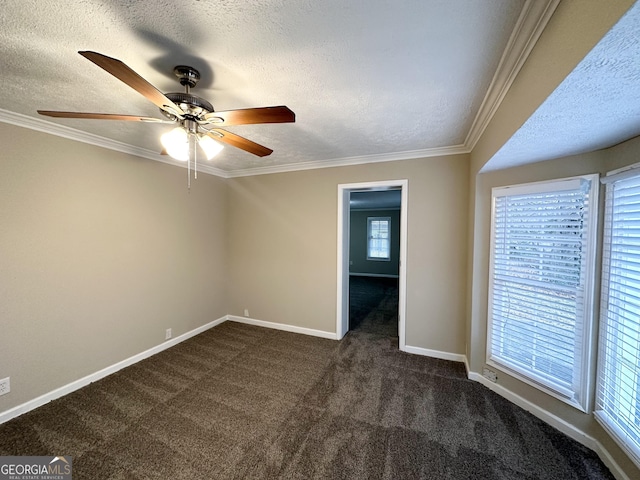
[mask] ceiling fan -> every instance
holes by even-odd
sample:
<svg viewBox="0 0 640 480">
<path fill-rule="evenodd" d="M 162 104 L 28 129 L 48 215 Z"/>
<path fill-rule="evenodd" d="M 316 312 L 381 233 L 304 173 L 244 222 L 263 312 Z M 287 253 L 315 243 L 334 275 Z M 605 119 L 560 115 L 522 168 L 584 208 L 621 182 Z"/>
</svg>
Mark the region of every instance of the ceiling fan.
<svg viewBox="0 0 640 480">
<path fill-rule="evenodd" d="M 176 66 L 173 70 L 181 85 L 185 87 L 185 93 L 162 93 L 142 77 L 121 61 L 93 51 L 78 51 L 81 55 L 91 61 L 135 90 L 157 106 L 166 119 L 129 115 L 38 110 L 39 114 L 52 117 L 164 123 L 177 124 L 176 128 L 162 135 L 161 140 L 166 152 L 175 159 L 187 161 L 196 158 L 196 144 L 201 147 L 207 159 L 213 158 L 222 148 L 221 142 L 261 157 L 270 155 L 273 150 L 221 128 L 234 125 L 295 122 L 295 114 L 287 106 L 277 106 L 232 110 L 216 112 L 208 101 L 191 93 L 190 89 L 196 86 L 200 78 L 199 71 L 192 67 L 182 65 Z"/>
</svg>

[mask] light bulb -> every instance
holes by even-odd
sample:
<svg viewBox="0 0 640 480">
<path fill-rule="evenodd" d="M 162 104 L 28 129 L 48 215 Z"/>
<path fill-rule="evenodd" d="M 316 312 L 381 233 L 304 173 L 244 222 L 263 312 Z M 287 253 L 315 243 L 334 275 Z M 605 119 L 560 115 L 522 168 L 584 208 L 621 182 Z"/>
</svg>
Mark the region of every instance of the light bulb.
<svg viewBox="0 0 640 480">
<path fill-rule="evenodd" d="M 204 152 L 207 160 L 211 160 L 214 157 L 223 149 L 223 145 L 213 139 L 207 135 L 199 135 L 198 138 L 200 146 Z"/>
<path fill-rule="evenodd" d="M 169 155 L 176 160 L 185 161 L 189 161 L 189 142 L 188 135 L 185 129 L 181 127 L 177 127 L 165 133 L 161 136 L 161 142 Z"/>
</svg>

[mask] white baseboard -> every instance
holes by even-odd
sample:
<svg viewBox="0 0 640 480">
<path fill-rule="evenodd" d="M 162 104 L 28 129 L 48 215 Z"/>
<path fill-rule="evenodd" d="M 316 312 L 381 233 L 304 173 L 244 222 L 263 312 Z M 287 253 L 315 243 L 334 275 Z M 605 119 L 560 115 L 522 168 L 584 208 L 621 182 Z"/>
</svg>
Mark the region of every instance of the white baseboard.
<svg viewBox="0 0 640 480">
<path fill-rule="evenodd" d="M 405 345 L 403 351 L 414 354 L 418 355 L 431 357 L 440 359 L 453 361 L 465 363 L 466 366 L 467 361 L 466 356 L 462 354 L 456 354 L 448 352 L 440 351 Z"/>
<path fill-rule="evenodd" d="M 477 372 L 469 372 L 468 378 L 482 384 L 491 390 L 517 405 L 548 424 L 580 443 L 596 452 L 600 458 L 618 480 L 631 480 L 620 467 L 603 445 L 596 439 L 585 433 L 571 424 L 524 398 L 512 392 L 501 385 L 492 382 Z"/>
<path fill-rule="evenodd" d="M 128 366 L 132 365 L 203 332 L 226 321 L 228 316 L 224 316 L 195 329 L 160 344 L 103 369 L 72 382 L 8 410 L 0 413 L 0 424 L 1 424 L 47 403 L 70 393 L 99 380 Z"/>
<path fill-rule="evenodd" d="M 124 368 L 167 349 L 226 321 L 230 321 L 336 340 L 338 336 L 333 332 L 329 332 L 231 315 L 227 315 L 218 319 L 103 369 L 68 384 L 8 410 L 0 413 L 0 425 L 16 417 L 101 379 Z M 595 451 L 603 462 L 618 480 L 630 480 L 608 451 L 599 441 L 560 418 L 496 383 L 490 381 L 476 372 L 470 372 L 466 355 L 446 352 L 405 345 L 404 352 L 464 363 L 468 373 L 468 378 L 478 382 L 547 423 L 578 442 Z"/>
<path fill-rule="evenodd" d="M 227 315 L 227 319 L 230 321 L 263 327 L 308 335 L 313 336 L 335 340 L 337 340 L 337 334 L 334 332 L 330 332 L 283 324 L 250 318 L 232 315 Z"/>
</svg>

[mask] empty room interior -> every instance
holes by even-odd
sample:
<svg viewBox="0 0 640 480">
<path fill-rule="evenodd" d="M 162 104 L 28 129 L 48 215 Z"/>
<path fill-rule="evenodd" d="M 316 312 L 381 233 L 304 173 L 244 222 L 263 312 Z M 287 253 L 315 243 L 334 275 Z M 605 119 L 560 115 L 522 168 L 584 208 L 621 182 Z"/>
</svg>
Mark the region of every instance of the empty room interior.
<svg viewBox="0 0 640 480">
<path fill-rule="evenodd" d="M 67 456 L 75 478 L 640 478 L 640 232 L 640 5 L 631 0 L 512 0 L 303 2 L 299 1 L 7 1 L 0 11 L 0 229 L 0 457 Z"/>
</svg>

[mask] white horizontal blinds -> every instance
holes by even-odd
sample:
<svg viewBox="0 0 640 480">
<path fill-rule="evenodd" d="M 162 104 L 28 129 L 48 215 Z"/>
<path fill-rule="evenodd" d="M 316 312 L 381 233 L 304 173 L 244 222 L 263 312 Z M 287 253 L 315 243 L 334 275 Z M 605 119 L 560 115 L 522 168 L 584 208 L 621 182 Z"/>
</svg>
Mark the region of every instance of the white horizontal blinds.
<svg viewBox="0 0 640 480">
<path fill-rule="evenodd" d="M 369 233 L 368 238 L 369 243 L 368 248 L 368 258 L 388 259 L 390 256 L 390 217 L 368 217 L 368 229 Z"/>
<path fill-rule="evenodd" d="M 582 351 L 585 331 L 585 277 L 587 252 L 590 244 L 588 234 L 590 202 L 590 181 L 581 179 L 576 181 L 538 184 L 532 189 L 494 189 L 492 261 L 491 278 L 489 359 L 571 400 L 577 399 L 582 385 L 583 365 Z"/>
<path fill-rule="evenodd" d="M 604 238 L 599 367 L 598 372 L 597 403 L 598 418 L 604 422 L 635 456 L 637 462 L 640 457 L 640 173 L 631 178 L 625 178 L 607 185 L 607 205 Z"/>
</svg>

